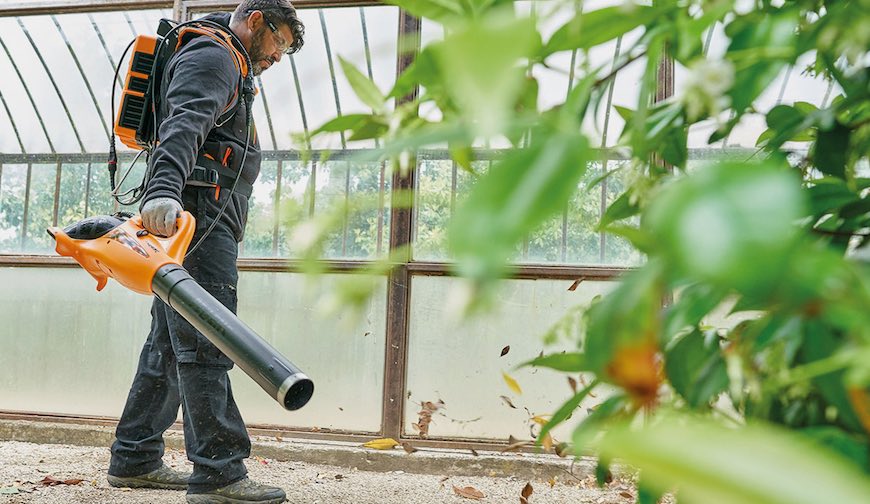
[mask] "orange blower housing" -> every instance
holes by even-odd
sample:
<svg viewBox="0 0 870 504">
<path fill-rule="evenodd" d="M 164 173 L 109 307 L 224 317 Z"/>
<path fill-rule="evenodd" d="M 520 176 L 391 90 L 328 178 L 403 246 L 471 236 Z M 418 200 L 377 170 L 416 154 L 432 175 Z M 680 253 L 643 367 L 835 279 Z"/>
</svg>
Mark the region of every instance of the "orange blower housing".
<svg viewBox="0 0 870 504">
<path fill-rule="evenodd" d="M 56 240 L 56 253 L 75 259 L 97 282 L 97 291 L 102 290 L 110 277 L 129 289 L 142 294 L 151 295 L 154 276 L 161 267 L 168 264 L 181 264 L 195 230 L 195 218 L 186 211 L 178 218 L 178 231 L 171 238 L 159 238 L 147 232 L 142 225 L 141 218 L 137 215 L 99 237 L 92 239 L 76 239 L 71 237 L 62 229 L 54 227 L 48 229 L 48 233 Z"/>
<path fill-rule="evenodd" d="M 97 282 L 97 290 L 102 290 L 111 276 L 122 285 L 136 292 L 148 295 L 153 294 L 178 313 L 253 379 L 282 406 L 289 410 L 299 409 L 311 399 L 314 387 L 313 382 L 297 367 L 243 322 L 230 310 L 199 285 L 182 266 L 184 256 L 194 234 L 195 220 L 189 212 L 183 212 L 178 219 L 178 230 L 172 237 L 164 239 L 157 237 L 144 230 L 139 215 L 128 219 L 126 215 L 92 217 L 63 229 L 54 227 L 47 230 L 56 241 L 56 251 L 61 255 L 74 258 Z"/>
</svg>

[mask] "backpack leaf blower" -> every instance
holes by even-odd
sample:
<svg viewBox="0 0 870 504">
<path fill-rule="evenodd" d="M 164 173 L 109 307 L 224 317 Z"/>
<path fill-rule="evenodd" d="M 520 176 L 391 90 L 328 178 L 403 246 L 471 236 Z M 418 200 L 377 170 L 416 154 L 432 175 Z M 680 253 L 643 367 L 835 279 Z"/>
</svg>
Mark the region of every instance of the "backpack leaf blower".
<svg viewBox="0 0 870 504">
<path fill-rule="evenodd" d="M 138 293 L 156 296 L 171 307 L 190 323 L 286 409 L 296 410 L 307 404 L 313 393 L 313 382 L 296 366 L 287 359 L 199 285 L 181 265 L 195 229 L 195 218 L 185 210 L 179 218 L 178 230 L 172 237 L 165 239 L 156 237 L 143 228 L 140 216 L 121 213 L 110 216 L 91 217 L 62 229 L 54 227 L 47 230 L 56 242 L 57 254 L 74 258 L 97 282 L 98 292 L 104 288 L 109 278 Z"/>
</svg>

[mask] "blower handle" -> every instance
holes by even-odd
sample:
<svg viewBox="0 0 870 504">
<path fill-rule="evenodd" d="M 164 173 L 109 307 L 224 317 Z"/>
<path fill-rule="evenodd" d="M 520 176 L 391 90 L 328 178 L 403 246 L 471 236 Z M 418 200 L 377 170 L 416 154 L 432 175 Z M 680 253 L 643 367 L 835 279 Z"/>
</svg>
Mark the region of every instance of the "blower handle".
<svg viewBox="0 0 870 504">
<path fill-rule="evenodd" d="M 195 232 L 196 222 L 191 213 L 187 211 L 181 211 L 177 218 L 176 227 L 176 231 L 171 237 L 162 237 L 153 235 L 160 243 L 166 254 L 178 264 L 182 264 L 186 252 Z M 141 215 L 137 214 L 129 220 L 138 228 L 144 229 L 142 222 Z"/>
</svg>

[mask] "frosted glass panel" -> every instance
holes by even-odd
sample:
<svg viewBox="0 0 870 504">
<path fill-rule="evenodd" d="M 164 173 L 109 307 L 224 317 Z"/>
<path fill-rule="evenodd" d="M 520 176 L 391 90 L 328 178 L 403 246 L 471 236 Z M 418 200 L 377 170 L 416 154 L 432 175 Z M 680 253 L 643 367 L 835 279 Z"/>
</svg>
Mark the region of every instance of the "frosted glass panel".
<svg viewBox="0 0 870 504">
<path fill-rule="evenodd" d="M 150 320 L 150 298 L 132 293 L 111 281 L 103 292 L 94 291 L 95 282 L 80 269 L 18 268 L 0 268 L 0 284 L 17 288 L 0 290 L 0 410 L 8 410 L 120 417 Z M 240 317 L 305 371 L 315 381 L 316 393 L 307 407 L 294 413 L 285 411 L 240 370 L 232 370 L 233 389 L 246 423 L 368 431 L 376 431 L 380 428 L 385 330 L 385 295 L 376 295 L 356 324 L 339 315 L 326 319 L 318 316 L 310 290 L 333 289 L 339 274 L 320 277 L 314 289 L 307 290 L 303 276 L 289 273 L 242 272 L 240 280 Z"/>
<path fill-rule="evenodd" d="M 232 375 L 234 391 L 244 418 L 249 423 L 266 423 L 300 427 L 316 426 L 323 428 L 373 432 L 380 430 L 383 388 L 386 306 L 386 277 L 382 279 L 381 291 L 375 294 L 357 322 L 350 313 L 341 313 L 327 317 L 321 316 L 315 306 L 317 291 L 333 291 L 339 287 L 335 283 L 343 275 L 327 275 L 311 280 L 317 284 L 312 288 L 301 274 L 245 272 L 240 280 L 239 297 L 243 302 L 239 311 L 241 318 L 303 370 L 315 382 L 315 394 L 307 406 L 295 412 L 288 412 L 281 407 L 240 370 L 233 370 Z"/>
<path fill-rule="evenodd" d="M 17 287 L 0 289 L 0 409 L 102 416 L 120 416 L 149 324 L 150 299 L 127 290 L 111 281 L 101 293 L 95 290 L 96 282 L 81 269 L 1 268 L 0 285 Z"/>
<path fill-rule="evenodd" d="M 547 353 L 576 349 L 576 341 L 563 341 L 545 348 L 542 338 L 549 328 L 564 315 L 570 307 L 587 304 L 596 296 L 607 293 L 617 285 L 613 282 L 583 281 L 574 292 L 568 290 L 573 282 L 561 280 L 513 280 L 502 282 L 494 312 L 462 323 L 456 323 L 445 301 L 457 294 L 452 290 L 460 281 L 447 277 L 414 277 L 412 285 L 407 385 L 404 430 L 409 436 L 417 433 L 412 424 L 418 421 L 421 402 L 443 400 L 446 406 L 435 414 L 429 427 L 429 438 L 482 438 L 504 440 L 510 435 L 528 440 L 531 415 L 551 415 L 572 393 L 565 374 L 543 369 L 513 370 L 515 366 L 536 356 L 543 350 Z M 586 409 L 602 401 L 602 395 L 586 400 L 568 423 L 555 430 L 554 438 L 567 441 L 574 424 L 586 415 Z M 523 391 L 522 396 L 511 392 L 502 377 L 504 371 L 517 380 Z M 502 349 L 509 345 L 511 350 L 504 356 L 500 356 Z M 506 396 L 516 408 L 511 408 L 500 396 Z"/>
</svg>

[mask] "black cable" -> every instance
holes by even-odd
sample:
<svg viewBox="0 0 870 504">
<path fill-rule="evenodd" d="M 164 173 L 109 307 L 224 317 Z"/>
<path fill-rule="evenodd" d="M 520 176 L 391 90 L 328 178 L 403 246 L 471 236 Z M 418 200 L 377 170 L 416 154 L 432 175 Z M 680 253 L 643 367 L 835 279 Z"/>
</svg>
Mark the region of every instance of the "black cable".
<svg viewBox="0 0 870 504">
<path fill-rule="evenodd" d="M 109 153 L 109 158 L 107 162 L 110 179 L 110 186 L 113 197 L 115 190 L 115 178 L 117 170 L 116 137 L 113 126 L 110 140 Z M 124 51 L 116 66 L 113 82 L 111 95 L 110 110 L 111 115 L 109 119 L 110 123 L 114 125 L 115 119 L 115 87 L 114 83 L 117 82 L 121 64 L 135 42 L 135 38 L 128 45 Z"/>
</svg>

